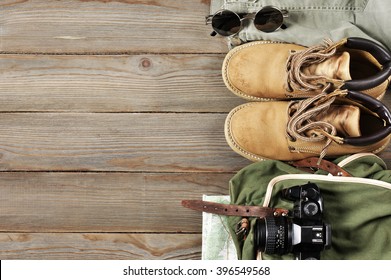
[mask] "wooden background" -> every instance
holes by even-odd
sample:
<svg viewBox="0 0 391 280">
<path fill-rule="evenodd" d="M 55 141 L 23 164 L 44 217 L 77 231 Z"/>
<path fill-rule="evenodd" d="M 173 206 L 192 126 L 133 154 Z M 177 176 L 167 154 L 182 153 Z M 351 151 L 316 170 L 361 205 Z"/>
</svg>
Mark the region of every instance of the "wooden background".
<svg viewBox="0 0 391 280">
<path fill-rule="evenodd" d="M 0 255 L 0 259 L 198 259 L 201 255 L 201 214 L 184 208 L 180 205 L 181 199 L 200 199 L 203 194 L 228 194 L 228 182 L 233 173 L 249 163 L 230 150 L 224 139 L 223 124 L 228 111 L 243 101 L 230 94 L 223 84 L 220 71 L 223 58 L 228 49 L 224 40 L 210 37 L 210 26 L 205 25 L 205 16 L 209 14 L 209 1 L 184 0 L 122 1 L 94 1 L 0 0 Z"/>
<path fill-rule="evenodd" d="M 225 142 L 223 125 L 227 112 L 244 101 L 236 97 L 225 88 L 221 76 L 221 63 L 228 49 L 223 39 L 209 37 L 210 26 L 205 26 L 204 18 L 209 12 L 210 1 L 183 0 L 86 0 L 82 1 L 0 0 L 0 259 L 199 259 L 201 255 L 201 214 L 181 207 L 181 199 L 200 199 L 203 194 L 228 194 L 228 182 L 235 172 L 250 163 L 233 152 Z M 381 155 L 391 163 L 390 148 Z"/>
</svg>

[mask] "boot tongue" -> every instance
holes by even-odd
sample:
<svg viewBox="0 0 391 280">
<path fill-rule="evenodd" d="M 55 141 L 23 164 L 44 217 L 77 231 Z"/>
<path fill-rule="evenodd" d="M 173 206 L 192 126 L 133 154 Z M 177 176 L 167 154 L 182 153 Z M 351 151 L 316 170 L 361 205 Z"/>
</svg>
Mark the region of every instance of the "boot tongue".
<svg viewBox="0 0 391 280">
<path fill-rule="evenodd" d="M 331 124 L 336 128 L 338 136 L 346 137 L 347 136 L 353 137 L 357 137 L 361 136 L 360 125 L 360 110 L 357 106 L 349 105 L 332 105 L 327 111 L 323 112 L 314 118 L 318 121 L 324 121 Z"/>
<path fill-rule="evenodd" d="M 345 81 L 347 80 L 351 80 L 350 72 L 349 67 L 350 69 L 350 53 L 346 52 L 336 54 L 323 62 L 322 63 L 314 64 L 303 69 L 303 74 L 308 75 L 325 76 L 331 79 L 336 79 Z"/>
</svg>

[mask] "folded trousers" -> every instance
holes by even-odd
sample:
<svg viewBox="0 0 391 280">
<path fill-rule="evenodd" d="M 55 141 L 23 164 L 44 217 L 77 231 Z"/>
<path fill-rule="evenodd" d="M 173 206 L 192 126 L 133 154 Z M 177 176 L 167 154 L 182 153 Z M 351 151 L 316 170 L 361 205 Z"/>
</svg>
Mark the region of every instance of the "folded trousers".
<svg viewBox="0 0 391 280">
<path fill-rule="evenodd" d="M 329 38 L 335 41 L 348 37 L 360 37 L 370 39 L 377 42 L 391 50 L 391 32 L 387 31 L 391 24 L 391 1 L 387 0 L 254 0 L 211 0 L 211 15 L 220 9 L 228 9 L 239 13 L 246 12 L 255 12 L 261 9 L 262 7 L 271 5 L 288 11 L 289 16 L 283 20 L 287 28 L 268 33 L 257 30 L 251 21 L 245 21 L 243 30 L 236 36 L 243 42 L 258 40 L 265 40 L 280 41 L 309 46 L 321 43 L 323 39 Z"/>
</svg>

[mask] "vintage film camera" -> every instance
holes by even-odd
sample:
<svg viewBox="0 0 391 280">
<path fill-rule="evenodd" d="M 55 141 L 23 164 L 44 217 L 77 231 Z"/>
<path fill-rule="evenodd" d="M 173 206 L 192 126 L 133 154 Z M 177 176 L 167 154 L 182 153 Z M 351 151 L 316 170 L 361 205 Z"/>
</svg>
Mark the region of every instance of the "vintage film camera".
<svg viewBox="0 0 391 280">
<path fill-rule="evenodd" d="M 281 255 L 290 253 L 294 254 L 296 259 L 307 260 L 316 259 L 320 259 L 320 252 L 331 247 L 331 226 L 322 220 L 323 206 L 323 200 L 318 186 L 313 183 L 306 183 L 308 184 L 296 186 L 282 190 L 281 194 L 283 198 L 294 202 L 294 209 L 289 217 L 284 216 L 276 217 L 271 216 L 269 217 L 257 219 L 254 232 L 254 241 L 257 250 L 269 254 L 277 254 Z"/>
</svg>

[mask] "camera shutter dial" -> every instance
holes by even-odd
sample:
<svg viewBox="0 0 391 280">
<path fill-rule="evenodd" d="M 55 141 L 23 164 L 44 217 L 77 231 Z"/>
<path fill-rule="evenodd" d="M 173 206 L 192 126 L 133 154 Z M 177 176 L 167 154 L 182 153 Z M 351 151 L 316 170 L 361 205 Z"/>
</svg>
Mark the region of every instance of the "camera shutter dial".
<svg viewBox="0 0 391 280">
<path fill-rule="evenodd" d="M 308 216 L 313 216 L 317 214 L 319 210 L 319 208 L 317 204 L 313 202 L 308 202 L 310 203 L 306 203 L 303 208 L 304 213 Z"/>
</svg>

